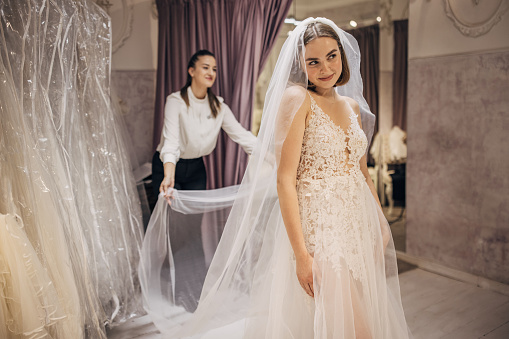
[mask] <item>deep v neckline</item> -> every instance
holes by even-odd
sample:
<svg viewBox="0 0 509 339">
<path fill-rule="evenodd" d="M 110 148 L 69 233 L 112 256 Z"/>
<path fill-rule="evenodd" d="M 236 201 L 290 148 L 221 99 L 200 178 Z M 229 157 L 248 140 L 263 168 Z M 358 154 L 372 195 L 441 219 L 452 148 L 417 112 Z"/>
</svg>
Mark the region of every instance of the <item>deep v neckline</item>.
<svg viewBox="0 0 509 339">
<path fill-rule="evenodd" d="M 310 97 L 312 102 L 321 113 L 321 114 L 325 116 L 325 119 L 331 124 L 334 129 L 339 130 L 348 138 L 348 137 L 351 132 L 353 127 L 354 121 L 352 121 L 352 116 L 354 113 L 350 106 L 350 112 L 348 115 L 349 120 L 350 118 L 350 123 L 346 129 L 335 123 L 331 117 L 326 113 L 324 111 L 318 104 L 314 98 L 309 94 Z"/>
</svg>

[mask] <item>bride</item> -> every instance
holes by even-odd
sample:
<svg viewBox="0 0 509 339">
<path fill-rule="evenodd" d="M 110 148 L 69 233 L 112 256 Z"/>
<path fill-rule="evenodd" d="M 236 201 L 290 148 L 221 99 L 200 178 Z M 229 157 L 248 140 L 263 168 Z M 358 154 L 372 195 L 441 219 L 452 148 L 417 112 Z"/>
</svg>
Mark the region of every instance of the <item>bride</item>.
<svg viewBox="0 0 509 339">
<path fill-rule="evenodd" d="M 258 141 L 241 185 L 212 191 L 172 191 L 171 207 L 161 196 L 152 217 L 144 241 L 139 272 L 146 309 L 161 332 L 171 338 L 374 338 L 406 338 L 410 336 L 402 309 L 393 240 L 367 169 L 365 156 L 375 120 L 362 94 L 359 48 L 355 39 L 325 18 L 309 18 L 297 26 L 284 44 L 268 89 Z M 202 238 L 190 234 L 186 216 L 204 212 L 201 230 L 220 229 L 222 217 L 227 215 L 222 236 L 208 268 L 194 263 L 188 240 Z M 204 270 L 207 274 L 200 293 L 191 293 Z M 203 244 L 204 249 L 212 246 Z"/>
</svg>

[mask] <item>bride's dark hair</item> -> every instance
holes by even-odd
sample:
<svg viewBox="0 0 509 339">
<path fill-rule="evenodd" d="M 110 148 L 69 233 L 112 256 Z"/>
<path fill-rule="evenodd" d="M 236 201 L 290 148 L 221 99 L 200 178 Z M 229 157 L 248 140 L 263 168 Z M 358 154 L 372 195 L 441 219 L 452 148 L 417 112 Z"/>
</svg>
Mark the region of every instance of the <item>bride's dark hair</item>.
<svg viewBox="0 0 509 339">
<path fill-rule="evenodd" d="M 207 90 L 207 94 L 210 107 L 214 119 L 217 115 L 221 104 L 215 95 L 210 87 Z M 187 69 L 191 68 L 195 68 L 196 63 L 201 56 L 210 56 L 215 58 L 215 55 L 211 52 L 207 50 L 200 50 L 194 54 L 189 61 Z M 191 86 L 192 78 L 188 71 L 187 75 L 187 79 L 186 83 L 180 91 L 181 96 L 185 102 L 187 107 L 189 107 L 189 100 L 187 91 L 189 86 Z"/>
<path fill-rule="evenodd" d="M 341 86 L 346 84 L 350 78 L 350 71 L 345 52 L 339 37 L 333 28 L 326 24 L 319 22 L 313 22 L 308 25 L 303 35 L 303 45 L 305 46 L 310 42 L 318 38 L 325 37 L 332 38 L 337 41 L 342 63 L 342 72 L 338 80 L 334 86 Z M 302 68 L 300 58 L 297 57 L 293 65 L 291 75 L 292 82 L 296 84 L 301 82 L 303 86 L 304 82 L 302 79 L 306 77 Z M 308 81 L 307 88 L 314 91 L 315 87 L 312 83 Z M 299 56 L 302 51 L 302 46 L 299 46 Z"/>
</svg>

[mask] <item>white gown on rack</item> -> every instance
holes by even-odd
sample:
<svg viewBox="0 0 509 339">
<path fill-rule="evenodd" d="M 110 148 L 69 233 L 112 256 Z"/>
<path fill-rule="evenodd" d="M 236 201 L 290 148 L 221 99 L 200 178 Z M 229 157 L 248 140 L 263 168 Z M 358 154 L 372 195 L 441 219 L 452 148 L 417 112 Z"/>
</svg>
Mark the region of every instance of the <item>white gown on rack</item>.
<svg viewBox="0 0 509 339">
<path fill-rule="evenodd" d="M 120 125 L 120 114 L 112 108 L 110 99 L 111 43 L 111 18 L 95 2 L 78 0 L 34 1 L 2 0 L 0 4 L 0 306 L 0 339 L 37 338 L 58 339 L 106 338 L 106 325 L 113 326 L 143 312 L 136 273 L 143 230 L 139 200 Z"/>
</svg>

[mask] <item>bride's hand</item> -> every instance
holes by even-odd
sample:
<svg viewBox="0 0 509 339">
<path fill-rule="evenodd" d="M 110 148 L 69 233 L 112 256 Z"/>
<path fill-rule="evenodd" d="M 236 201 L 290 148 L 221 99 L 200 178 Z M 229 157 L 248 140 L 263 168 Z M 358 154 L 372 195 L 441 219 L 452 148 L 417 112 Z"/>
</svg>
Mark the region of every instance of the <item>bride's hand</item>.
<svg viewBox="0 0 509 339">
<path fill-rule="evenodd" d="M 314 297 L 313 274 L 312 268 L 313 264 L 313 257 L 308 253 L 305 257 L 296 260 L 296 269 L 297 277 L 301 286 L 309 296 Z"/>
</svg>

